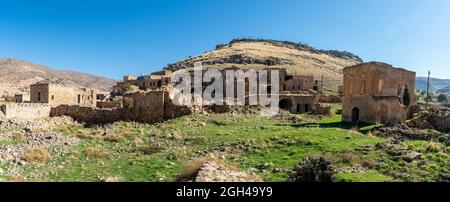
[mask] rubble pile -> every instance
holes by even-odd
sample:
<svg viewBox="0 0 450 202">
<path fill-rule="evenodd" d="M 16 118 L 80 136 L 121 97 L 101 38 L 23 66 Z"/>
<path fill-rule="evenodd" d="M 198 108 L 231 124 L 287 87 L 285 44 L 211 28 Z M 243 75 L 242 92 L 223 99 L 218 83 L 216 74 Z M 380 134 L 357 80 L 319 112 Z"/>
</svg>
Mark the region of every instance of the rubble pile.
<svg viewBox="0 0 450 202">
<path fill-rule="evenodd" d="M 437 109 L 429 108 L 431 109 L 423 110 L 421 111 L 415 114 L 414 114 L 413 118 L 407 121 L 406 123 L 409 127 L 421 129 L 433 129 L 441 131 L 450 131 L 450 112 L 449 110 L 441 109 Z"/>
</svg>

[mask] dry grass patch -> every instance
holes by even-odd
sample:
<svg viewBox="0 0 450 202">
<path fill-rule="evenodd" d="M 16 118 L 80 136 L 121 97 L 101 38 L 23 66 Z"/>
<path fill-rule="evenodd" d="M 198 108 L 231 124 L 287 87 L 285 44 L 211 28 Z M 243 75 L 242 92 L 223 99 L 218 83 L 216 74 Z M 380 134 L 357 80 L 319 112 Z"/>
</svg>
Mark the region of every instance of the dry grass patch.
<svg viewBox="0 0 450 202">
<path fill-rule="evenodd" d="M 20 176 L 13 175 L 15 176 L 11 176 L 9 179 L 10 182 L 26 182 L 26 179 L 24 177 Z"/>
<path fill-rule="evenodd" d="M 139 150 L 148 155 L 151 155 L 159 152 L 163 150 L 164 148 L 156 146 L 148 145 L 143 145 L 139 147 Z"/>
<path fill-rule="evenodd" d="M 351 151 L 345 151 L 345 153 L 340 156 L 340 162 L 345 163 L 357 164 L 361 164 L 363 161 L 360 156 L 355 154 Z"/>
<path fill-rule="evenodd" d="M 205 136 L 196 136 L 194 137 L 188 137 L 184 140 L 191 142 L 195 144 L 206 144 L 208 142 L 208 138 Z"/>
<path fill-rule="evenodd" d="M 186 163 L 183 169 L 179 175 L 177 176 L 176 177 L 176 181 L 189 181 L 194 180 L 200 171 L 202 166 L 208 161 L 205 159 L 196 159 Z"/>
<path fill-rule="evenodd" d="M 26 141 L 26 137 L 23 133 L 17 132 L 18 133 L 14 133 L 13 136 L 13 140 L 19 142 L 24 142 Z"/>
<path fill-rule="evenodd" d="M 45 163 L 50 160 L 51 160 L 51 157 L 47 150 L 43 148 L 30 148 L 32 149 L 27 149 L 25 153 L 25 159 L 27 162 L 38 163 Z"/>
<path fill-rule="evenodd" d="M 109 157 L 109 153 L 101 150 L 100 149 L 92 148 L 88 148 L 84 150 L 84 154 L 88 157 L 97 158 L 105 158 Z"/>
<path fill-rule="evenodd" d="M 105 141 L 120 143 L 125 141 L 125 138 L 123 136 L 117 135 L 109 135 L 105 137 L 104 138 Z"/>
<path fill-rule="evenodd" d="M 183 139 L 183 135 L 178 131 L 176 131 L 172 133 L 168 133 L 166 136 L 167 139 L 176 140 L 181 140 Z"/>
</svg>

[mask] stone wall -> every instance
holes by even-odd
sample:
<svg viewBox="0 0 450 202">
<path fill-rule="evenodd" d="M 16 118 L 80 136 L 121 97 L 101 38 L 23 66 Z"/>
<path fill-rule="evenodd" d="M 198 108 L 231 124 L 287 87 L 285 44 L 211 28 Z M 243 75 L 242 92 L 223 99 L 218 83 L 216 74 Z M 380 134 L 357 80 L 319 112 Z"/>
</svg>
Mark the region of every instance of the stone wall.
<svg viewBox="0 0 450 202">
<path fill-rule="evenodd" d="M 49 117 L 50 113 L 50 107 L 48 104 L 28 103 L 10 103 L 6 104 L 0 105 L 2 116 L 8 119 L 33 119 Z"/>
<path fill-rule="evenodd" d="M 148 123 L 162 121 L 164 118 L 165 109 L 164 108 L 165 104 L 164 99 L 164 95 L 165 91 L 150 91 L 148 92 L 141 92 L 129 94 L 124 95 L 123 101 L 123 105 L 128 117 L 136 121 Z"/>
<path fill-rule="evenodd" d="M 122 106 L 122 102 L 118 101 L 97 101 L 97 107 L 102 109 L 109 108 L 121 108 Z"/>
<path fill-rule="evenodd" d="M 337 96 L 329 96 L 321 95 L 319 99 L 319 102 L 324 103 L 341 103 L 342 101 L 341 97 Z"/>
<path fill-rule="evenodd" d="M 101 124 L 112 123 L 117 121 L 126 120 L 122 109 L 103 109 L 88 107 L 84 107 L 76 105 L 59 105 L 51 108 L 50 117 L 63 116 L 68 116 L 79 122 L 82 122 L 90 124 Z"/>
<path fill-rule="evenodd" d="M 191 114 L 192 112 L 191 108 L 184 106 L 176 106 L 172 104 L 167 91 L 161 91 L 151 91 L 128 94 L 124 95 L 123 100 L 123 108 L 117 108 L 105 109 L 79 106 L 75 105 L 70 106 L 68 105 L 62 105 L 52 108 L 50 116 L 68 116 L 77 121 L 92 124 L 101 124 L 112 123 L 118 121 L 133 121 L 147 123 L 151 123 L 160 122 L 164 120 L 179 117 L 185 115 Z"/>
</svg>

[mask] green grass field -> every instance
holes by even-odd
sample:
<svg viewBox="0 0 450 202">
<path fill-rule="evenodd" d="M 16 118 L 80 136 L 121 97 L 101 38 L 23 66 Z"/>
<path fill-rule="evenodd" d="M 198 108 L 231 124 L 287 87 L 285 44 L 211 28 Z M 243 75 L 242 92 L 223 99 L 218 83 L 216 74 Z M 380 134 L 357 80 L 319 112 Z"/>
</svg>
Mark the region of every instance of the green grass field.
<svg viewBox="0 0 450 202">
<path fill-rule="evenodd" d="M 383 150 L 373 149 L 364 152 L 361 148 L 374 148 L 376 144 L 388 140 L 365 134 L 375 125 L 366 125 L 358 126 L 340 121 L 340 115 L 319 119 L 313 119 L 298 115 L 306 121 L 299 123 L 293 123 L 260 116 L 256 114 L 228 113 L 224 114 L 195 114 L 175 119 L 159 124 L 145 124 L 126 122 L 120 122 L 107 126 L 92 126 L 88 127 L 67 125 L 58 127 L 55 131 L 68 136 L 76 136 L 81 139 L 62 156 L 52 156 L 52 160 L 43 165 L 28 163 L 23 170 L 26 181 L 99 181 L 109 178 L 125 181 L 175 181 L 177 175 L 181 173 L 186 165 L 198 159 L 219 158 L 245 171 L 252 169 L 266 181 L 282 182 L 287 180 L 287 173 L 278 170 L 289 170 L 304 157 L 324 155 L 332 161 L 339 170 L 335 177 L 337 181 L 379 182 L 384 181 L 433 181 L 439 173 L 448 171 L 450 159 L 446 150 L 431 144 L 438 144 L 422 141 L 406 141 L 401 144 L 405 147 L 422 153 L 422 160 L 409 162 L 393 158 Z M 6 170 L 9 164 L 0 165 Z M 333 105 L 333 111 L 341 106 Z M 429 150 L 433 146 L 437 149 Z"/>
</svg>

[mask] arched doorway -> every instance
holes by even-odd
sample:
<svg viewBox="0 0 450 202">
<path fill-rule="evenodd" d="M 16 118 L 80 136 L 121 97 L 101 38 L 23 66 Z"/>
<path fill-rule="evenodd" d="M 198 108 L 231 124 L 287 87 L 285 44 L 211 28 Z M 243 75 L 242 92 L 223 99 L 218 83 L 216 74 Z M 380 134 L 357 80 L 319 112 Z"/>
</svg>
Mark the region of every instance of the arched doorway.
<svg viewBox="0 0 450 202">
<path fill-rule="evenodd" d="M 359 108 L 356 107 L 352 109 L 352 122 L 356 122 L 360 120 L 360 115 Z"/>
<path fill-rule="evenodd" d="M 293 103 L 292 102 L 289 98 L 284 98 L 286 99 L 281 99 L 279 102 L 279 108 L 285 110 L 290 111 L 292 107 Z"/>
</svg>

